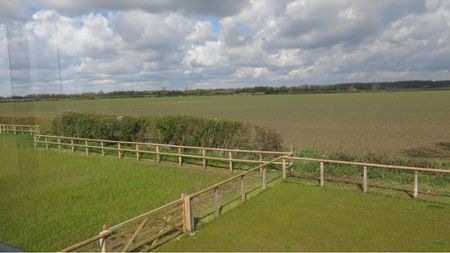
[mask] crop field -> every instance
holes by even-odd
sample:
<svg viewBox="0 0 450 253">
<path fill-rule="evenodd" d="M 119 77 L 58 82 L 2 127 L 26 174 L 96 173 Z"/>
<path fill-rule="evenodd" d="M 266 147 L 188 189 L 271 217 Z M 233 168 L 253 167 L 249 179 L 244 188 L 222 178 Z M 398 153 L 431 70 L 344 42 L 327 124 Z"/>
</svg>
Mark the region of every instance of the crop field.
<svg viewBox="0 0 450 253">
<path fill-rule="evenodd" d="M 350 93 L 340 94 L 263 95 L 166 97 L 106 99 L 86 100 L 70 100 L 6 103 L 0 103 L 0 116 L 34 116 L 44 118 L 43 122 L 38 122 L 45 128 L 45 120 L 66 110 L 127 115 L 191 115 L 225 119 L 241 120 L 275 129 L 283 136 L 285 146 L 292 146 L 302 149 L 325 151 L 343 150 L 347 151 L 387 153 L 406 155 L 418 157 L 430 157 L 444 159 L 450 159 L 450 91 L 415 91 L 411 92 Z"/>
<path fill-rule="evenodd" d="M 40 251 L 55 251 L 99 233 L 103 224 L 111 226 L 180 197 L 180 194 L 196 191 L 228 177 L 228 173 L 221 170 L 189 166 L 178 168 L 173 165 L 157 164 L 152 162 L 127 159 L 118 160 L 114 157 L 85 156 L 78 153 L 39 150 L 35 150 L 30 137 L 1 135 L 0 143 L 0 240 L 27 250 Z"/>
<path fill-rule="evenodd" d="M 322 188 L 313 186 L 303 181 L 289 179 L 245 203 L 239 208 L 233 210 L 199 229 L 193 237 L 185 236 L 178 240 L 174 240 L 160 247 L 158 251 L 249 251 L 253 252 L 262 251 L 450 251 L 450 206 L 446 204 L 439 204 L 374 194 L 362 194 L 337 185 Z"/>
</svg>

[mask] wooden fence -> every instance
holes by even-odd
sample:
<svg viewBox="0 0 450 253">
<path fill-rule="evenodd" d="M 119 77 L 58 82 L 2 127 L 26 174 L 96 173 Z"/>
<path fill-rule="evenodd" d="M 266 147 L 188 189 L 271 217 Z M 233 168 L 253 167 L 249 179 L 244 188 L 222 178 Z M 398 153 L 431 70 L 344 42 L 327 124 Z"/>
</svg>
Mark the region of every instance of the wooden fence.
<svg viewBox="0 0 450 253">
<path fill-rule="evenodd" d="M 216 217 L 220 215 L 224 207 L 232 208 L 236 207 L 236 196 L 239 204 L 247 199 L 247 195 L 258 190 L 265 190 L 269 181 L 267 173 L 276 162 L 282 160 L 282 156 L 277 158 L 258 166 L 190 195 L 182 194 L 180 198 L 165 205 L 116 225 L 109 228 L 104 227 L 99 234 L 88 239 L 61 250 L 61 252 L 81 251 L 84 252 L 102 252 L 119 251 L 123 252 L 136 251 L 149 251 L 166 242 L 182 234 L 193 234 L 203 214 L 211 211 L 213 213 L 212 217 Z M 213 210 L 206 208 L 204 196 L 212 191 L 214 197 L 208 201 L 212 203 Z M 246 183 L 246 179 L 251 177 L 251 175 L 257 176 L 258 182 L 250 187 Z M 282 163 L 282 171 L 288 170 L 286 163 Z M 227 194 L 235 197 L 229 198 L 224 198 Z M 239 187 L 234 187 L 235 183 Z"/>
<path fill-rule="evenodd" d="M 62 250 L 62 252 L 77 251 L 101 252 L 120 251 L 149 251 L 170 240 L 182 234 L 192 235 L 197 229 L 199 225 L 220 216 L 223 212 L 231 209 L 246 201 L 249 197 L 253 196 L 266 189 L 268 184 L 279 179 L 286 179 L 289 175 L 289 171 L 296 163 L 288 161 L 298 161 L 317 162 L 320 173 L 320 186 L 324 187 L 326 164 L 334 164 L 358 166 L 362 168 L 363 172 L 362 182 L 364 186 L 364 192 L 367 192 L 368 182 L 367 169 L 394 169 L 409 173 L 426 173 L 450 175 L 448 170 L 390 165 L 321 159 L 299 157 L 282 155 L 270 161 L 265 162 L 253 168 L 191 194 L 182 194 L 180 198 L 165 205 L 116 225 L 109 228 L 105 227 L 99 234 Z M 414 185 L 415 198 L 417 197 L 418 189 L 418 181 L 415 176 Z"/>
<path fill-rule="evenodd" d="M 158 163 L 165 157 L 175 157 L 180 167 L 188 159 L 199 161 L 205 169 L 210 161 L 218 161 L 226 164 L 231 173 L 237 164 L 260 164 L 276 157 L 286 155 L 292 155 L 292 152 L 263 151 L 201 147 L 141 142 L 118 141 L 70 137 L 47 135 L 36 135 L 34 139 L 35 147 L 42 146 L 47 149 L 52 148 L 57 148 L 60 150 L 64 148 L 73 152 L 77 151 L 81 151 L 88 155 L 95 152 L 102 156 L 109 154 L 115 154 L 119 159 L 128 154 L 132 154 L 138 160 L 142 159 L 144 154 L 151 154 Z M 281 162 L 276 163 L 281 165 Z"/>
<path fill-rule="evenodd" d="M 35 135 L 39 135 L 40 131 L 40 127 L 37 125 L 22 125 L 4 124 L 0 124 L 0 133 L 10 133 L 19 134 L 17 133 L 24 134 Z"/>
<path fill-rule="evenodd" d="M 414 177 L 413 184 L 412 188 L 413 198 L 417 198 L 419 193 L 419 174 L 423 174 L 434 175 L 439 174 L 448 177 L 450 176 L 450 169 L 439 169 L 427 168 L 404 166 L 395 165 L 379 164 L 359 162 L 355 162 L 335 160 L 302 157 L 290 156 L 283 156 L 282 158 L 285 160 L 291 161 L 291 168 L 295 167 L 295 161 L 299 161 L 314 162 L 318 163 L 319 177 L 319 183 L 322 188 L 324 186 L 325 180 L 326 165 L 329 164 L 341 165 L 354 166 L 362 170 L 362 175 L 361 180 L 362 190 L 365 194 L 368 190 L 369 185 L 368 182 L 368 170 L 393 170 L 405 173 L 413 173 Z"/>
</svg>

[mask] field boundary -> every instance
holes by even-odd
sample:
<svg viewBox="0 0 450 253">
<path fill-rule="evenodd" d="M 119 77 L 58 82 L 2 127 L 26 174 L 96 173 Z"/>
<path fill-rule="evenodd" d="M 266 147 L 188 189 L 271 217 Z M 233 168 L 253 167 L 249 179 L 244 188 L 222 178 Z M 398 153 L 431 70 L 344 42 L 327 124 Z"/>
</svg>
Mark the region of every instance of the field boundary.
<svg viewBox="0 0 450 253">
<path fill-rule="evenodd" d="M 153 143 L 141 142 L 119 141 L 73 137 L 35 134 L 34 137 L 34 147 L 44 146 L 46 149 L 53 148 L 60 150 L 65 147 L 70 149 L 73 152 L 82 150 L 87 156 L 94 151 L 98 151 L 101 156 L 105 156 L 107 151 L 115 153 L 120 160 L 126 153 L 134 153 L 137 160 L 141 160 L 144 154 L 148 154 L 153 155 L 157 162 L 161 161 L 163 156 L 173 157 L 177 158 L 178 165 L 182 166 L 186 159 L 200 160 L 205 169 L 210 161 L 226 162 L 230 172 L 233 172 L 236 163 L 257 164 L 261 164 L 267 162 L 276 157 L 286 155 L 293 155 L 293 152 L 267 151 L 218 148 L 214 148 Z M 274 163 L 280 165 L 281 162 Z"/>
<path fill-rule="evenodd" d="M 15 135 L 19 133 L 23 134 L 38 135 L 40 134 L 40 127 L 37 125 L 25 125 L 5 124 L 0 124 L 0 133 L 14 133 Z"/>
<path fill-rule="evenodd" d="M 319 164 L 318 168 L 319 170 L 319 185 L 323 188 L 325 181 L 325 164 L 346 165 L 355 166 L 362 170 L 362 175 L 361 180 L 362 190 L 365 194 L 367 192 L 369 187 L 368 180 L 369 179 L 368 172 L 369 169 L 394 170 L 399 171 L 405 173 L 413 173 L 414 176 L 412 193 L 413 191 L 413 198 L 417 198 L 419 191 L 419 174 L 441 174 L 446 176 L 450 176 L 450 170 L 446 169 L 438 169 L 417 167 L 405 166 L 383 164 L 379 164 L 359 162 L 355 162 L 336 160 L 325 159 L 315 158 L 299 157 L 295 156 L 282 156 L 283 160 L 290 160 L 293 165 L 295 161 L 300 161 L 315 162 Z"/>
</svg>

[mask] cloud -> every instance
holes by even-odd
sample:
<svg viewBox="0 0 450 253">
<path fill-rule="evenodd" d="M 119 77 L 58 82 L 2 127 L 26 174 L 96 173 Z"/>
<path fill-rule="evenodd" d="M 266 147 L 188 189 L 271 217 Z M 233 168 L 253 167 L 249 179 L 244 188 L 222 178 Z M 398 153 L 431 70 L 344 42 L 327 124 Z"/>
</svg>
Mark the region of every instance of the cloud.
<svg viewBox="0 0 450 253">
<path fill-rule="evenodd" d="M 68 0 L 37 0 L 28 2 L 32 5 L 41 8 L 53 9 L 69 15 L 79 15 L 87 12 L 108 10 L 115 11 L 142 10 L 150 13 L 171 12 L 177 12 L 189 15 L 197 15 L 221 17 L 231 15 L 237 12 L 247 4 L 247 1 L 243 0 L 226 1 L 220 0 L 191 0 L 187 1 L 173 0 L 130 0 L 126 1 L 118 0 L 98 0 L 94 1 L 88 0 L 80 0 L 76 1 Z"/>
<path fill-rule="evenodd" d="M 99 1 L 33 0 L 27 1 L 7 1 L 0 11 L 0 96 L 15 94 L 97 91 L 107 91 L 133 89 L 159 89 L 165 85 L 171 89 L 229 87 L 264 84 L 291 85 L 302 83 L 331 83 L 353 81 L 383 81 L 409 79 L 450 79 L 450 2 L 430 0 L 367 1 L 347 0 L 326 1 L 322 0 L 212 1 L 203 0 L 183 1 L 137 1 Z"/>
</svg>

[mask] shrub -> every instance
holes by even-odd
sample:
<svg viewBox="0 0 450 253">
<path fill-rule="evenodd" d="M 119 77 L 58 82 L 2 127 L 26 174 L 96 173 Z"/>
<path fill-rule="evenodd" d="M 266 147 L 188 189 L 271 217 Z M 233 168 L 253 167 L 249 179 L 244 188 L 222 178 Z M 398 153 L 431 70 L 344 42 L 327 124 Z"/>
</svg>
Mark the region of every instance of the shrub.
<svg viewBox="0 0 450 253">
<path fill-rule="evenodd" d="M 140 117 L 122 116 L 95 114 L 72 112 L 67 112 L 54 118 L 52 128 L 54 133 L 60 135 L 90 138 L 131 141 L 147 141 L 170 144 L 180 145 L 214 147 L 235 148 L 243 148 L 269 150 L 280 150 L 282 146 L 282 140 L 279 134 L 272 130 L 238 121 L 208 119 L 189 116 Z"/>
</svg>

